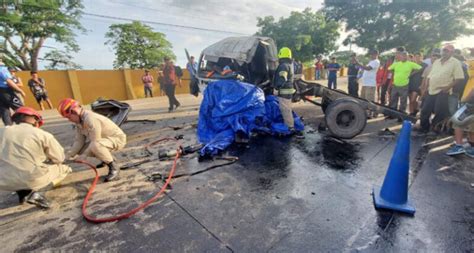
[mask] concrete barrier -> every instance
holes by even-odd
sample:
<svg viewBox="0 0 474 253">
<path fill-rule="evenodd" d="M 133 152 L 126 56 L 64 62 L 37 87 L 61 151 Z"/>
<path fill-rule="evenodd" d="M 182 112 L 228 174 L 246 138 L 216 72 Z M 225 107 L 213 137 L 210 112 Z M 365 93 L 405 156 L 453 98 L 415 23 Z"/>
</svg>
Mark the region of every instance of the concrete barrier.
<svg viewBox="0 0 474 253">
<path fill-rule="evenodd" d="M 109 99 L 124 100 L 143 98 L 144 94 L 143 86 L 141 78 L 145 71 L 141 70 L 127 70 L 75 70 L 53 71 L 39 71 L 38 75 L 45 80 L 48 94 L 54 106 L 56 106 L 60 100 L 66 97 L 71 97 L 87 105 L 100 97 Z M 26 94 L 25 103 L 29 106 L 39 109 L 33 95 L 27 85 L 28 81 L 31 77 L 29 71 L 21 71 L 16 74 L 22 79 L 22 83 L 26 86 L 23 88 Z M 182 94 L 189 93 L 189 84 L 190 80 L 188 70 L 183 70 L 182 86 L 176 89 L 176 94 Z M 153 92 L 153 96 L 161 96 L 160 86 L 157 81 L 157 70 L 150 70 L 155 79 L 154 83 Z"/>
<path fill-rule="evenodd" d="M 84 104 L 88 104 L 94 101 L 99 97 L 118 100 L 128 100 L 144 97 L 144 89 L 141 80 L 144 70 L 134 70 L 127 69 L 123 70 L 74 70 L 52 71 L 39 71 L 38 75 L 45 80 L 48 94 L 55 107 L 61 99 L 68 97 L 74 98 Z M 30 75 L 29 71 L 21 71 L 16 74 L 22 79 L 25 86 L 23 89 L 27 95 L 25 99 L 26 105 L 34 108 L 39 109 L 33 95 L 27 86 Z M 176 94 L 189 94 L 189 88 L 190 76 L 187 70 L 183 68 L 182 87 L 177 87 Z M 153 96 L 163 96 L 157 78 L 157 70 L 149 70 L 155 79 L 153 89 Z M 314 80 L 314 68 L 305 68 L 303 71 L 306 80 Z M 341 69 L 341 74 L 347 73 L 345 69 Z"/>
</svg>

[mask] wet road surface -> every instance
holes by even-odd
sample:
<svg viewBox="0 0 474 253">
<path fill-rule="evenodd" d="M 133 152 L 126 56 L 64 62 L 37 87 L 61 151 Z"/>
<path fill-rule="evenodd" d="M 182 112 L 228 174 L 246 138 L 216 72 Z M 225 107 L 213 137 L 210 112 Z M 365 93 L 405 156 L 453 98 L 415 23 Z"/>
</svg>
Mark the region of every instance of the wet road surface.
<svg viewBox="0 0 474 253">
<path fill-rule="evenodd" d="M 95 250 L 134 252 L 401 252 L 417 250 L 427 252 L 468 252 L 473 250 L 474 205 L 472 196 L 474 179 L 472 161 L 464 157 L 452 158 L 444 157 L 443 150 L 435 150 L 422 146 L 425 140 L 412 137 L 411 154 L 410 196 L 417 210 L 414 217 L 374 210 L 371 194 L 372 187 L 381 185 L 395 145 L 395 138 L 382 138 L 377 135 L 378 130 L 389 126 L 397 133 L 396 122 L 372 120 L 363 134 L 350 141 L 343 141 L 329 137 L 314 130 L 320 118 L 312 105 L 302 104 L 295 110 L 307 119 L 306 139 L 259 137 L 244 146 L 234 145 L 224 155 L 240 157 L 238 161 L 230 165 L 220 167 L 189 177 L 180 177 L 172 182 L 172 190 L 150 207 L 129 219 L 114 223 L 97 225 L 88 223 L 81 217 L 80 206 L 93 174 L 78 165 L 75 176 L 58 189 L 49 192 L 47 196 L 57 204 L 53 210 L 41 211 L 25 206 L 16 206 L 16 196 L 9 194 L 1 194 L 0 211 L 1 242 L 5 251 L 60 250 L 86 251 Z M 154 172 L 166 174 L 170 167 L 170 161 L 156 161 L 123 171 L 121 181 L 105 184 L 99 184 L 88 211 L 98 216 L 116 213 L 132 208 L 158 190 L 161 183 L 148 182 L 145 177 Z M 145 154 L 140 146 L 158 138 L 183 134 L 185 145 L 195 143 L 196 107 L 191 106 L 175 115 L 159 114 L 154 119 L 158 122 L 130 123 L 123 125 L 129 137 L 128 150 L 116 155 L 122 163 L 134 162 L 143 158 Z M 195 153 L 181 158 L 177 173 L 191 173 L 226 162 L 221 160 L 199 162 Z M 56 133 L 62 144 L 67 145 L 72 140 L 62 120 L 48 130 Z M 135 109 L 131 119 L 151 118 L 151 109 Z"/>
</svg>

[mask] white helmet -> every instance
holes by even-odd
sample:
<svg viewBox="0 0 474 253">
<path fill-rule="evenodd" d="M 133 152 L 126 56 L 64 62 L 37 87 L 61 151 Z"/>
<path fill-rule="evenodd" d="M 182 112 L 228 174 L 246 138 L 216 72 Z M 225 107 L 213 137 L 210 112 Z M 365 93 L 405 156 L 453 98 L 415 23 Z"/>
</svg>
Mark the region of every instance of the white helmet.
<svg viewBox="0 0 474 253">
<path fill-rule="evenodd" d="M 474 123 L 474 104 L 465 104 L 455 112 L 451 119 L 451 120 L 455 126 L 461 127 L 465 127 L 469 125 Z"/>
</svg>

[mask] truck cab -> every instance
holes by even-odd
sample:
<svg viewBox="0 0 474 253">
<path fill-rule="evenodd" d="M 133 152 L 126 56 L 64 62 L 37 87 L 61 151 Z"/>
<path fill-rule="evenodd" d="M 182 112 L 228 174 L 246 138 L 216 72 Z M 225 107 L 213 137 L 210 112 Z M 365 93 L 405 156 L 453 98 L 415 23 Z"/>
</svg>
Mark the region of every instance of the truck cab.
<svg viewBox="0 0 474 253">
<path fill-rule="evenodd" d="M 199 58 L 197 76 L 201 83 L 206 83 L 217 80 L 226 79 L 238 79 L 245 82 L 257 85 L 265 90 L 269 89 L 273 76 L 278 64 L 277 49 L 274 40 L 268 37 L 250 36 L 244 36 L 242 37 L 229 37 L 211 45 L 203 50 Z"/>
</svg>

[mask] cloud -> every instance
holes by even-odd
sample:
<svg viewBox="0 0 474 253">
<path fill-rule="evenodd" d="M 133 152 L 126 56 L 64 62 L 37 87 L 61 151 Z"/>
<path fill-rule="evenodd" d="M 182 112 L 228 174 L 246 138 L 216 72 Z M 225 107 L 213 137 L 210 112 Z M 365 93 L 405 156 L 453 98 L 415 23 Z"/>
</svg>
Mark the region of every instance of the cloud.
<svg viewBox="0 0 474 253">
<path fill-rule="evenodd" d="M 257 18 L 271 15 L 277 18 L 289 15 L 291 11 L 300 11 L 309 6 L 315 9 L 320 8 L 323 0 L 242 0 L 238 1 L 232 0 L 131 0 L 84 0 L 85 12 L 120 17 L 186 26 L 198 27 L 245 34 L 251 35 L 257 32 Z M 79 34 L 76 38 L 82 50 L 75 57 L 75 61 L 80 64 L 86 69 L 92 68 L 103 69 L 111 69 L 115 57 L 108 47 L 104 45 L 105 40 L 104 35 L 110 25 L 114 23 L 124 23 L 129 21 L 114 20 L 84 15 L 81 21 L 89 31 L 87 35 Z M 191 29 L 179 27 L 154 24 L 146 24 L 152 27 L 155 31 L 164 33 L 166 37 L 173 45 L 173 50 L 177 57 L 177 63 L 183 66 L 186 62 L 183 48 L 187 48 L 192 55 L 197 55 L 207 46 L 229 36 L 236 36 L 230 33 L 202 31 L 197 29 Z"/>
</svg>

